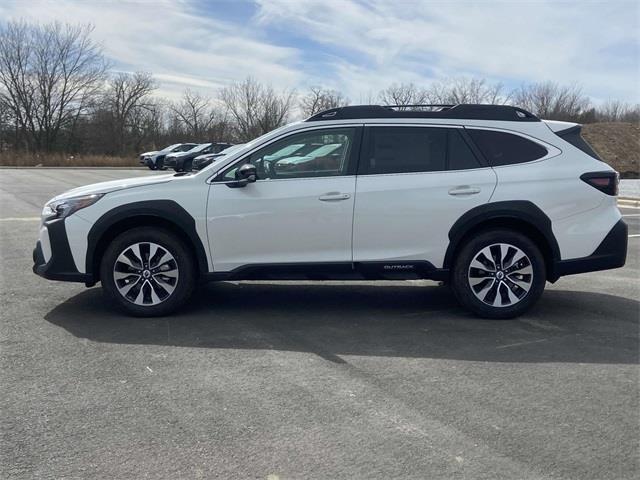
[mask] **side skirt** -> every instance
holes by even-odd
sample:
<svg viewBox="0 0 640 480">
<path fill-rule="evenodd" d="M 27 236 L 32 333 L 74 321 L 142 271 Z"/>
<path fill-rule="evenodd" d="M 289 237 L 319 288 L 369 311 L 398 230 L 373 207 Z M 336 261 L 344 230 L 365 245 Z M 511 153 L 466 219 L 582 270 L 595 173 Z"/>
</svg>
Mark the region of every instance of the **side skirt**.
<svg viewBox="0 0 640 480">
<path fill-rule="evenodd" d="M 317 263 L 295 263 L 248 265 L 240 267 L 228 272 L 213 272 L 205 275 L 205 281 L 254 280 L 393 280 L 427 279 L 439 281 L 447 280 L 449 275 L 448 269 L 438 269 L 429 262 L 425 261 L 392 261 L 393 262 Z"/>
</svg>

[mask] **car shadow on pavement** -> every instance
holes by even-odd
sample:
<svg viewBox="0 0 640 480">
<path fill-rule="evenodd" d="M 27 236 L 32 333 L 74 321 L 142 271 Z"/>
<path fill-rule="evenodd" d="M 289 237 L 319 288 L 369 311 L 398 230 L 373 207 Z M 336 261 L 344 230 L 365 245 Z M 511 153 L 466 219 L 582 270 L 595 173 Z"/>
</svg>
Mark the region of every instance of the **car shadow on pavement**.
<svg viewBox="0 0 640 480">
<path fill-rule="evenodd" d="M 459 307 L 449 288 L 397 283 L 390 285 L 358 284 L 353 285 L 274 283 L 218 283 L 203 286 L 195 293 L 193 301 L 183 310 L 171 317 L 144 319 L 123 316 L 106 303 L 99 288 L 88 289 L 59 305 L 45 315 L 46 320 L 65 329 L 77 337 L 105 343 L 155 345 L 217 349 L 263 349 L 310 352 L 336 363 L 346 363 L 344 357 L 349 355 L 455 359 L 496 362 L 564 362 L 638 364 L 640 302 L 626 298 L 590 292 L 547 290 L 535 308 L 520 319 L 498 321 L 475 318 Z"/>
</svg>

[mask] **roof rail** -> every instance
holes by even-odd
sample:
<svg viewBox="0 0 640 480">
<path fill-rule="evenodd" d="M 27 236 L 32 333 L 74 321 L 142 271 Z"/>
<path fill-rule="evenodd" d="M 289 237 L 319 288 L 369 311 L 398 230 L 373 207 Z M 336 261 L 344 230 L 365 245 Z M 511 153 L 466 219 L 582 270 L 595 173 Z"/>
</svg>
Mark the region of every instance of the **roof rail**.
<svg viewBox="0 0 640 480">
<path fill-rule="evenodd" d="M 456 105 L 442 104 L 427 104 L 423 105 L 397 105 L 393 106 L 369 105 L 358 105 L 334 108 L 320 112 L 310 117 L 306 121 L 340 120 L 374 118 L 433 118 L 479 120 L 512 121 L 539 122 L 539 118 L 522 108 L 506 105 L 474 104 L 460 104 Z"/>
</svg>

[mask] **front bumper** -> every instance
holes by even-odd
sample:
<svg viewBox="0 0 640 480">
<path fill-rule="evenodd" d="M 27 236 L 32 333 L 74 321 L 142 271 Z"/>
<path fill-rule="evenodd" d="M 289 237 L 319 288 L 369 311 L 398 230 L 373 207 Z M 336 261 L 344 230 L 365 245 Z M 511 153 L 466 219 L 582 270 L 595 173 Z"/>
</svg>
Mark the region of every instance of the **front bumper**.
<svg viewBox="0 0 640 480">
<path fill-rule="evenodd" d="M 555 282 L 560 276 L 619 268 L 625 265 L 626 260 L 628 237 L 628 227 L 621 218 L 612 228 L 594 252 L 589 256 L 576 259 L 564 260 L 556 262 L 550 280 Z"/>
<path fill-rule="evenodd" d="M 80 282 L 90 285 L 95 283 L 92 275 L 78 272 L 74 262 L 68 240 L 64 223 L 64 219 L 57 219 L 46 222 L 43 226 L 47 231 L 51 251 L 49 260 L 45 260 L 45 256 L 40 239 L 37 241 L 35 249 L 33 251 L 33 272 L 41 277 L 52 280 Z"/>
<path fill-rule="evenodd" d="M 178 164 L 178 160 L 175 158 L 166 158 L 165 156 L 164 162 L 164 166 L 166 167 L 173 168 L 177 166 Z"/>
</svg>

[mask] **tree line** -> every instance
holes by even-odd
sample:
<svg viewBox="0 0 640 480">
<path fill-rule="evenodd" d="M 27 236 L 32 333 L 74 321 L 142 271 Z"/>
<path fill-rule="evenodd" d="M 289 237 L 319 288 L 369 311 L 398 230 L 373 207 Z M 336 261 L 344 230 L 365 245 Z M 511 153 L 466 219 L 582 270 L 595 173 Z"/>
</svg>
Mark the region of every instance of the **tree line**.
<svg viewBox="0 0 640 480">
<path fill-rule="evenodd" d="M 0 25 L 0 151 L 10 149 L 31 152 L 60 152 L 117 155 L 122 156 L 179 142 L 194 141 L 245 142 L 297 118 L 304 118 L 323 110 L 351 104 L 342 92 L 314 85 L 303 92 L 275 88 L 250 77 L 222 88 L 211 96 L 187 88 L 179 101 L 170 101 L 155 94 L 160 87 L 150 72 L 113 73 L 100 45 L 92 40 L 92 26 L 55 23 L 41 25 L 17 21 Z M 543 118 L 587 123 L 598 122 L 640 122 L 640 106 L 612 100 L 596 107 L 579 86 L 545 82 L 527 84 L 509 92 L 502 84 L 476 78 L 455 78 L 423 86 L 412 83 L 397 83 L 370 95 L 371 102 L 408 108 L 412 105 L 431 104 L 484 103 L 518 105 Z"/>
</svg>

